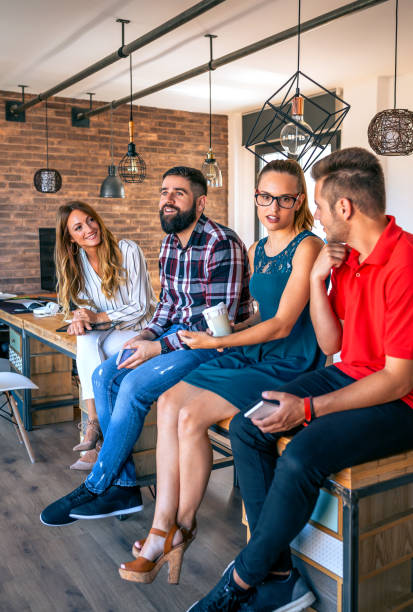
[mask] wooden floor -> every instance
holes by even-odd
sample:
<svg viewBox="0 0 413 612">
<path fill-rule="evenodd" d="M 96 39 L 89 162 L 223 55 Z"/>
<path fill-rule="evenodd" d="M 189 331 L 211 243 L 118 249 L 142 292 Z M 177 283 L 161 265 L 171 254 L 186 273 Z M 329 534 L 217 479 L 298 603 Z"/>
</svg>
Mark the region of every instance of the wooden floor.
<svg viewBox="0 0 413 612">
<path fill-rule="evenodd" d="M 141 585 L 125 582 L 119 577 L 117 569 L 120 563 L 131 559 L 130 548 L 134 539 L 144 537 L 150 527 L 154 505 L 148 489 L 143 489 L 145 510 L 121 522 L 114 518 L 77 522 L 65 527 L 46 527 L 39 522 L 39 514 L 46 505 L 78 486 L 84 478 L 85 473 L 70 471 L 68 467 L 76 458 L 71 449 L 78 439 L 78 431 L 73 423 L 43 426 L 29 433 L 37 463 L 31 465 L 23 445 L 18 444 L 13 427 L 0 418 L 0 612 L 66 612 L 124 612 L 135 611 L 183 612 L 215 584 L 221 572 L 245 543 L 245 529 L 241 524 L 241 503 L 239 491 L 232 488 L 232 467 L 213 472 L 207 493 L 198 516 L 199 525 L 198 536 L 185 555 L 180 584 L 176 586 L 168 585 L 164 566 L 153 585 Z"/>
</svg>

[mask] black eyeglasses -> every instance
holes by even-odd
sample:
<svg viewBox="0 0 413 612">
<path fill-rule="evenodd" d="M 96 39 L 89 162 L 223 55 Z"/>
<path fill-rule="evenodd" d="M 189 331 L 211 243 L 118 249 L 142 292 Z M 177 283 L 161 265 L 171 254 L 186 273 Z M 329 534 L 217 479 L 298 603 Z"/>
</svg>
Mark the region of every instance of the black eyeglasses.
<svg viewBox="0 0 413 612">
<path fill-rule="evenodd" d="M 279 207 L 287 209 L 291 209 L 294 205 L 301 194 L 302 193 L 294 194 L 284 194 L 280 196 L 274 196 L 267 193 L 263 193 L 256 191 L 255 196 L 255 201 L 257 206 L 269 206 L 276 200 Z"/>
</svg>

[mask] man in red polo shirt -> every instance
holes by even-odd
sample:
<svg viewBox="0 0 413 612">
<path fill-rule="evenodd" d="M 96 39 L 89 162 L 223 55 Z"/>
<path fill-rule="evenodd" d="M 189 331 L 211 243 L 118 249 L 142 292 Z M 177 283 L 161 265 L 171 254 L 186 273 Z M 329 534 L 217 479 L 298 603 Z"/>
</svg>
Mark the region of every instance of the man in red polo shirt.
<svg viewBox="0 0 413 612">
<path fill-rule="evenodd" d="M 251 532 L 251 539 L 209 594 L 192 607 L 193 611 L 298 611 L 306 609 L 316 599 L 291 563 L 289 545 L 309 520 L 325 478 L 341 469 L 413 449 L 413 236 L 397 226 L 394 218 L 385 215 L 385 189 L 383 172 L 377 158 L 362 148 L 351 148 L 336 152 L 316 163 L 311 171 L 315 181 L 316 216 L 324 227 L 328 242 L 321 252 L 312 269 L 310 310 L 319 345 L 326 354 L 341 352 L 341 362 L 304 375 L 278 390 L 263 393 L 264 398 L 280 402 L 268 418 L 250 421 L 240 413 L 232 421 L 230 430 L 233 453 Z M 277 457 L 277 439 L 286 432 L 295 435 L 281 457 Z M 325 283 L 330 273 L 332 282 L 328 296 Z"/>
</svg>

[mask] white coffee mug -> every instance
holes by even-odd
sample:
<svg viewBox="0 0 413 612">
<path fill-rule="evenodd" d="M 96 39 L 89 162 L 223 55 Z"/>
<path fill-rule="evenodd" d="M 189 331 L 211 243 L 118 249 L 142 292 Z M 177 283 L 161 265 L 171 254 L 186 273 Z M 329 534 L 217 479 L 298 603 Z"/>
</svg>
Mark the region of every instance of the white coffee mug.
<svg viewBox="0 0 413 612">
<path fill-rule="evenodd" d="M 210 307 L 203 310 L 203 315 L 207 323 L 209 328 L 212 332 L 213 336 L 218 337 L 227 335 L 232 333 L 232 330 L 229 319 L 226 304 L 223 302 L 221 302 L 216 305 Z"/>
</svg>

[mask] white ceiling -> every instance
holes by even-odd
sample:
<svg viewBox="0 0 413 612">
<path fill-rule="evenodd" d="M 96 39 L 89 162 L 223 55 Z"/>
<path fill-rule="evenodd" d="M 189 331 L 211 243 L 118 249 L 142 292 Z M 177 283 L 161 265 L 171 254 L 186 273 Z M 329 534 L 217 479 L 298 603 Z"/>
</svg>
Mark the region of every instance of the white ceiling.
<svg viewBox="0 0 413 612">
<path fill-rule="evenodd" d="M 131 23 L 126 26 L 126 44 L 196 4 L 194 0 L 2 0 L 0 30 L 0 90 L 18 91 L 18 84 L 30 85 L 26 92 L 39 94 L 121 47 L 121 29 L 115 18 L 131 19 Z M 214 57 L 219 57 L 295 25 L 297 21 L 297 0 L 227 0 L 203 15 L 152 43 L 133 54 L 133 90 L 138 91 L 209 61 L 209 41 L 203 35 L 210 32 L 219 36 L 214 42 Z M 376 76 L 391 76 L 394 69 L 394 14 L 395 0 L 390 1 L 340 19 L 301 35 L 301 70 L 328 88 Z M 224 113 L 258 108 L 296 69 L 297 39 L 291 39 L 213 71 L 213 112 Z M 123 59 L 58 94 L 66 97 L 87 98 L 86 92 L 95 92 L 95 100 L 109 101 L 129 94 L 128 59 Z M 136 103 L 151 106 L 203 112 L 208 112 L 208 77 L 206 73 L 173 87 L 141 99 Z M 413 43 L 413 0 L 399 0 L 399 75 L 412 71 Z M 302 22 L 350 2 L 350 0 L 302 0 Z M 398 105 L 408 105 L 408 99 Z"/>
</svg>

